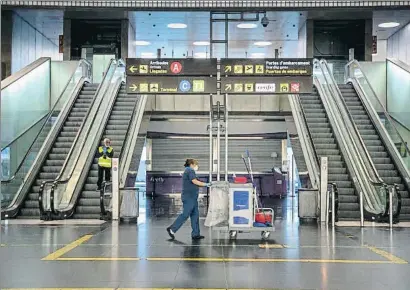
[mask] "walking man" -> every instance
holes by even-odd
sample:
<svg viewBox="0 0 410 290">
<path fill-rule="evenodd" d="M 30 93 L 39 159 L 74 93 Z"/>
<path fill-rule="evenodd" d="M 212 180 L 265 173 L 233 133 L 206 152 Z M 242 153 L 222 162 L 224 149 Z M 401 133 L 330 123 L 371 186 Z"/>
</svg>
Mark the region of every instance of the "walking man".
<svg viewBox="0 0 410 290">
<path fill-rule="evenodd" d="M 98 147 L 98 154 L 97 152 L 98 160 L 98 172 L 97 191 L 101 191 L 101 187 L 105 174 L 105 181 L 109 182 L 111 178 L 111 170 L 112 164 L 111 160 L 114 154 L 114 150 L 113 149 L 110 145 L 111 145 L 111 140 L 107 138 L 105 138 L 103 142 L 103 146 Z"/>
</svg>

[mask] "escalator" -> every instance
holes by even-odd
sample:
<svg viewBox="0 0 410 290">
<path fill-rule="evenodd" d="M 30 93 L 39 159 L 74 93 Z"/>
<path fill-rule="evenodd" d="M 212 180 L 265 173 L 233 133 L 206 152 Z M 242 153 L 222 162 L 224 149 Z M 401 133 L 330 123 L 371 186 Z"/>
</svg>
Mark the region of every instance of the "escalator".
<svg viewBox="0 0 410 290">
<path fill-rule="evenodd" d="M 318 157 L 328 157 L 328 183 L 335 183 L 337 187 L 339 196 L 339 209 L 338 214 L 339 220 L 356 220 L 360 219 L 360 210 L 358 197 L 355 193 L 355 188 L 350 176 L 345 162 L 335 137 L 324 106 L 315 88 L 313 94 L 300 97 L 300 101 L 305 118 L 307 126 L 311 136 L 314 148 Z"/>
<path fill-rule="evenodd" d="M 18 218 L 28 219 L 39 218 L 40 212 L 38 202 L 38 198 L 40 187 L 43 181 L 56 178 L 58 175 L 63 165 L 78 132 L 82 124 L 85 119 L 98 87 L 98 84 L 93 84 L 85 83 L 73 106 L 58 135 L 55 142 L 51 147 L 46 158 L 39 171 L 20 209 L 20 213 Z"/>
<path fill-rule="evenodd" d="M 135 95 L 127 95 L 125 86 L 123 83 L 120 88 L 110 115 L 101 139 L 107 138 L 111 139 L 111 145 L 114 150 L 114 158 L 119 158 L 120 156 L 128 135 L 128 131 L 138 99 Z M 90 169 L 86 171 L 87 177 L 85 181 L 76 206 L 73 218 L 80 219 L 100 219 L 100 192 L 96 190 L 97 188 L 96 184 L 98 177 L 98 159 L 95 157 Z M 95 155 L 97 153 L 96 149 L 91 152 Z"/>
<path fill-rule="evenodd" d="M 405 186 L 405 182 L 400 174 L 397 167 L 385 146 L 384 142 L 370 117 L 357 93 L 351 84 L 339 85 L 339 88 L 356 125 L 379 174 L 383 181 L 390 185 L 397 184 L 402 198 L 402 204 L 400 216 L 400 220 L 410 220 L 410 194 Z"/>
</svg>

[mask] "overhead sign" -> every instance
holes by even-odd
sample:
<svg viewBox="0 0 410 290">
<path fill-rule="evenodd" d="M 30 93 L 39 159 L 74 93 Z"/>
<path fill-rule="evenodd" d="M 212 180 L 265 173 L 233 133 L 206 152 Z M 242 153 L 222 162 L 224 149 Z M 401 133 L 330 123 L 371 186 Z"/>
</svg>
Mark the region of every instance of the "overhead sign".
<svg viewBox="0 0 410 290">
<path fill-rule="evenodd" d="M 305 94 L 312 93 L 312 77 L 285 77 L 287 76 L 279 77 L 260 77 L 258 78 L 245 76 L 243 77 L 235 77 L 221 78 L 221 93 L 236 94 Z"/>
<path fill-rule="evenodd" d="M 183 76 L 175 77 L 157 77 L 149 76 L 145 77 L 139 76 L 127 76 L 127 93 L 130 94 L 216 94 L 217 90 L 217 81 L 216 77 L 181 77 Z"/>
<path fill-rule="evenodd" d="M 312 76 L 313 70 L 313 59 L 221 59 L 221 75 L 230 76 Z"/>
<path fill-rule="evenodd" d="M 126 74 L 130 76 L 209 76 L 213 75 L 216 76 L 217 72 L 217 59 L 144 59 L 128 58 L 126 61 Z"/>
</svg>

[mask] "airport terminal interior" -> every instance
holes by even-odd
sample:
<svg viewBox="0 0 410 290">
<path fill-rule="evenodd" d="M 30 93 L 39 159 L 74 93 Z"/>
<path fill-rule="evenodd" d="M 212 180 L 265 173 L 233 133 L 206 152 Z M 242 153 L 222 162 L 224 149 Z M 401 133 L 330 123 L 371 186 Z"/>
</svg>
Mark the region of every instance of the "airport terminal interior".
<svg viewBox="0 0 410 290">
<path fill-rule="evenodd" d="M 117 0 L 1 0 L 1 89 L 0 136 L 1 150 L 0 289 L 301 289 L 404 289 L 410 289 L 410 50 L 410 1 L 357 0 L 353 1 L 209 0 Z"/>
</svg>

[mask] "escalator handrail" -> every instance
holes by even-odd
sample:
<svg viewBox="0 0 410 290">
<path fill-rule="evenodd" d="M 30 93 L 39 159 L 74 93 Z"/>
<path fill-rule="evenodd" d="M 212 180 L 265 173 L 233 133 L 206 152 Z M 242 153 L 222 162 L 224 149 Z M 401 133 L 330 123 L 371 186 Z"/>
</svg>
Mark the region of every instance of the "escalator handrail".
<svg viewBox="0 0 410 290">
<path fill-rule="evenodd" d="M 52 62 L 50 57 L 41 57 L 23 68 L 5 79 L 1 81 L 1 90 L 5 89 L 6 88 L 14 83 L 40 66 L 48 61 Z"/>
<path fill-rule="evenodd" d="M 12 181 L 16 177 L 16 173 L 20 170 L 25 160 L 29 154 L 32 150 L 33 147 L 40 135 L 46 125 L 53 116 L 53 114 L 60 100 L 64 94 L 70 83 L 70 82 L 74 75 L 77 69 L 84 63 L 86 64 L 89 69 L 89 73 L 91 70 L 91 63 L 85 59 L 81 59 L 78 63 L 77 67 L 76 68 L 64 87 L 61 94 L 60 95 L 54 104 L 53 107 L 48 114 L 46 121 L 45 121 L 31 144 L 29 148 L 25 154 L 12 177 L 6 180 L 2 180 L 1 183 L 8 183 Z"/>
<path fill-rule="evenodd" d="M 400 140 L 405 147 L 406 152 L 410 155 L 410 149 L 407 144 L 402 137 L 394 123 L 392 118 L 385 108 L 384 106 L 377 97 L 377 95 L 372 86 L 371 86 L 369 81 L 365 74 L 362 74 L 374 96 L 376 96 L 375 100 L 376 99 L 380 108 L 382 108 L 385 116 L 389 121 L 389 122 L 399 137 Z M 363 72 L 363 70 L 360 64 L 357 60 L 354 59 L 347 64 L 346 65 L 346 71 L 350 71 L 347 69 L 353 64 L 356 66 Z M 356 77 L 352 76 L 351 77 L 349 72 L 345 75 L 347 76 L 346 82 L 349 78 L 353 79 L 357 79 Z M 362 91 L 364 92 L 362 85 L 357 80 L 357 83 Z M 390 61 L 397 65 L 396 63 L 390 60 L 388 61 Z"/>
<path fill-rule="evenodd" d="M 330 69 L 326 60 L 321 60 L 321 63 L 323 63 L 329 73 L 327 74 L 331 77 L 332 83 L 333 81 L 332 87 L 336 87 L 335 89 L 336 91 L 337 96 L 342 103 L 345 109 L 348 113 L 347 115 L 358 138 L 361 146 L 371 167 L 371 168 L 375 175 L 377 180 L 373 180 L 373 178 L 371 177 L 367 171 L 365 173 L 371 183 L 377 185 L 387 185 L 381 178 L 373 162 L 365 144 L 355 123 L 344 99 L 340 91 L 337 87 L 333 74 L 330 73 Z"/>
<path fill-rule="evenodd" d="M 64 184 L 69 182 L 76 167 L 80 158 L 79 154 L 72 167 L 68 176 L 64 179 L 56 178 L 52 183 L 50 194 L 50 198 L 54 199 L 55 189 L 60 184 Z M 114 73 L 119 66 L 120 65 L 124 65 L 124 63 L 115 59 L 111 59 L 110 63 L 107 67 L 106 72 L 110 69 L 112 62 L 116 62 L 115 63 Z M 69 205 L 69 208 L 73 209 L 79 198 L 74 198 L 75 194 L 71 198 Z M 98 114 L 96 113 L 93 118 L 88 129 L 87 136 L 93 127 L 95 120 Z M 61 209 L 55 210 L 53 205 L 52 212 L 56 214 L 68 211 L 67 209 L 59 210 Z M 87 138 L 84 138 L 83 142 L 82 142 L 80 151 L 82 152 L 84 148 Z M 106 82 L 106 77 L 109 73 L 105 73 L 104 77 L 101 83 L 101 85 Z M 110 108 L 109 107 L 110 113 L 107 115 L 111 115 L 111 112 L 115 103 L 115 100 Z M 118 96 L 119 91 L 112 92 L 116 96 L 114 97 Z M 104 94 L 104 95 L 108 92 L 109 87 L 108 85 Z M 103 103 L 103 98 L 99 105 L 98 110 Z M 95 156 L 95 150 L 91 149 L 93 156 Z M 121 83 L 118 87 L 118 91 L 119 90 L 121 86 Z M 101 139 L 101 135 L 97 138 Z M 99 94 L 96 92 L 96 96 Z M 108 123 L 108 117 L 106 121 Z M 113 75 L 111 78 L 115 77 Z M 120 81 L 123 83 L 123 80 Z M 63 172 L 63 168 L 61 172 Z"/>
<path fill-rule="evenodd" d="M 106 79 L 107 73 L 105 74 L 94 95 L 94 97 L 88 109 L 81 125 L 72 144 L 58 176 L 55 179 L 51 179 L 43 181 L 40 190 L 39 197 L 43 195 L 43 192 L 46 184 L 53 183 L 59 182 L 57 183 L 67 182 L 70 178 L 74 171 L 75 165 L 78 161 L 79 155 L 78 156 L 70 171 L 69 177 L 64 180 L 61 180 L 61 176 L 63 173 L 71 156 L 74 151 L 75 146 L 82 132 L 83 128 L 92 109 L 95 101 Z M 116 60 L 111 59 L 107 66 L 105 72 L 108 71 L 112 64 Z M 84 146 L 86 139 L 85 137 L 81 145 L 81 149 Z M 93 119 L 92 122 L 95 120 Z"/>
</svg>

